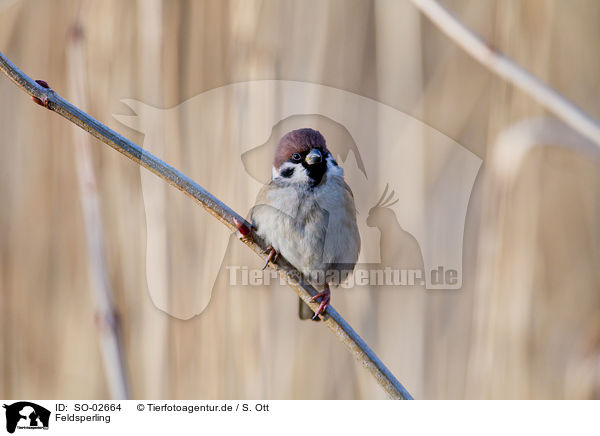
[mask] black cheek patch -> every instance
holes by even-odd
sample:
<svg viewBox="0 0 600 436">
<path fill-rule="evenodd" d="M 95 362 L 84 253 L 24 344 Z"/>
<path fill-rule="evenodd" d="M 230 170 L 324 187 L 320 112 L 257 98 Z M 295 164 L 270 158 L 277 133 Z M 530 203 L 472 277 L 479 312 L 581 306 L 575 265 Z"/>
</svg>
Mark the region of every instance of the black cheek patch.
<svg viewBox="0 0 600 436">
<path fill-rule="evenodd" d="M 291 167 L 287 167 L 289 168 L 286 168 L 280 172 L 280 175 L 285 178 L 289 178 L 293 175 L 295 168 Z"/>
</svg>

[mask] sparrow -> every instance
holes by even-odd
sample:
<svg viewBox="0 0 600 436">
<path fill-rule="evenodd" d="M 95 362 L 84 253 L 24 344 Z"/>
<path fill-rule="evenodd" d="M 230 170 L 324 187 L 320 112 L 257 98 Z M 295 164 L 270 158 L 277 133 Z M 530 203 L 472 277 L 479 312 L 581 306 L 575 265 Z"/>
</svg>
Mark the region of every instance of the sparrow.
<svg viewBox="0 0 600 436">
<path fill-rule="evenodd" d="M 330 287 L 339 286 L 353 271 L 359 255 L 361 242 L 356 219 L 356 211 L 353 194 L 344 179 L 343 170 L 337 163 L 327 147 L 325 138 L 320 132 L 309 128 L 302 128 L 288 133 L 281 138 L 277 146 L 273 163 L 271 181 L 261 189 L 250 212 L 250 220 L 256 234 L 267 242 L 269 255 L 265 267 L 271 262 L 275 262 L 280 254 L 301 273 L 320 292 L 311 300 L 321 302 L 316 314 L 300 299 L 299 318 L 317 320 L 326 312 L 331 300 Z"/>
</svg>

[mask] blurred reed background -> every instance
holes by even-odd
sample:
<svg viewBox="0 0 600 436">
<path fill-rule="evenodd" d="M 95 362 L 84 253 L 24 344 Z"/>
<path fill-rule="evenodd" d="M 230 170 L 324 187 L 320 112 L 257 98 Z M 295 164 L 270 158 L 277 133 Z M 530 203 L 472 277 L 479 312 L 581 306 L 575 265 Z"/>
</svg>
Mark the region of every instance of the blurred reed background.
<svg viewBox="0 0 600 436">
<path fill-rule="evenodd" d="M 145 136 L 116 122 L 112 115 L 132 113 L 120 100 L 128 97 L 156 107 L 169 108 L 208 90 L 231 83 L 259 79 L 283 79 L 319 83 L 372 98 L 413 116 L 445 134 L 483 159 L 468 209 L 464 239 L 463 288 L 455 291 L 387 290 L 373 298 L 333 296 L 333 303 L 416 398 L 438 399 L 457 398 L 600 398 L 600 176 L 597 158 L 561 147 L 540 147 L 525 156 L 511 180 L 497 160 L 497 136 L 517 122 L 546 114 L 540 106 L 475 63 L 405 1 L 166 1 L 84 1 L 0 0 L 0 50 L 32 77 L 44 79 L 64 97 L 69 98 L 68 43 L 74 24 L 79 22 L 84 36 L 88 113 L 141 145 Z M 168 291 L 199 279 L 179 264 L 214 263 L 214 241 L 180 208 L 162 207 L 165 240 L 148 242 L 142 183 L 139 167 L 93 139 L 93 156 L 101 202 L 108 271 L 122 325 L 132 398 L 179 398 L 362 399 L 385 398 L 380 388 L 321 324 L 297 321 L 295 294 L 288 289 L 230 287 L 225 269 L 219 272 L 210 303 L 200 315 L 182 321 L 156 308 L 148 292 L 146 243 L 164 244 L 165 259 L 153 269 Z M 34 104 L 4 76 L 0 80 L 0 398 L 109 398 L 96 330 L 71 124 Z M 471 29 L 575 102 L 596 119 L 600 119 L 600 3 L 593 0 L 445 0 L 445 4 Z M 260 265 L 260 260 L 239 244 L 232 243 L 222 264 Z M 226 169 L 209 165 L 194 176 L 202 186 L 209 180 L 227 184 Z M 171 163 L 194 161 L 194 148 L 182 149 L 174 139 Z M 248 202 L 243 186 L 233 186 L 226 198 L 232 207 Z M 228 159 L 241 159 L 237 150 L 221 149 Z"/>
</svg>

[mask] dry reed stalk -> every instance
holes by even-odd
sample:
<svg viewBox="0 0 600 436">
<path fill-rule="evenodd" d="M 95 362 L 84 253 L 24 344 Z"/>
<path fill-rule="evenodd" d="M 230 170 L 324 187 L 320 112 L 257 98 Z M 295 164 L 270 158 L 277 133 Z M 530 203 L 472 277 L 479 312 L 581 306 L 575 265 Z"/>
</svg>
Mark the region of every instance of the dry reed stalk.
<svg viewBox="0 0 600 436">
<path fill-rule="evenodd" d="M 469 357 L 467 373 L 471 374 L 467 390 L 471 396 L 481 397 L 480 386 L 486 386 L 485 380 L 492 375 L 488 372 L 496 358 L 492 336 L 495 324 L 499 322 L 498 307 L 499 299 L 506 298 L 506 294 L 499 295 L 494 285 L 498 280 L 497 274 L 501 269 L 499 258 L 503 252 L 502 245 L 506 238 L 506 217 L 510 212 L 511 204 L 510 200 L 515 188 L 515 183 L 522 172 L 521 168 L 530 152 L 539 147 L 552 147 L 563 148 L 586 154 L 600 160 L 600 149 L 591 141 L 557 119 L 546 117 L 537 117 L 523 120 L 508 127 L 499 134 L 494 144 L 488 166 L 488 172 L 485 183 L 486 200 L 484 204 L 482 221 L 486 223 L 480 234 L 478 252 L 481 260 L 477 270 L 476 289 L 485 289 L 490 292 L 476 294 L 474 320 L 474 344 Z M 514 300 L 517 307 L 529 308 L 529 297 L 524 293 L 517 293 L 523 300 Z M 532 274 L 534 267 L 524 268 Z M 539 197 L 534 197 L 530 202 L 536 202 Z M 530 276 L 527 281 L 534 279 Z M 520 274 L 520 281 L 524 280 Z M 528 309 L 523 309 L 526 314 Z"/>
<path fill-rule="evenodd" d="M 129 394 L 119 318 L 114 304 L 113 293 L 106 265 L 103 225 L 96 178 L 91 155 L 91 144 L 88 136 L 81 129 L 72 128 L 75 147 L 75 157 L 79 188 L 79 194 L 83 215 L 86 235 L 90 281 L 90 289 L 95 306 L 96 324 L 100 342 L 106 378 L 108 382 L 111 399 L 129 399 Z M 67 52 L 69 81 L 69 95 L 82 109 L 87 107 L 85 75 L 85 56 L 82 41 L 82 30 L 77 22 L 72 30 Z"/>
<path fill-rule="evenodd" d="M 410 0 L 425 15 L 442 31 L 474 58 L 487 68 L 523 91 L 549 110 L 577 131 L 600 146 L 600 124 L 586 113 L 553 89 L 512 60 L 498 51 L 467 28 L 446 9 L 434 0 Z"/>
</svg>

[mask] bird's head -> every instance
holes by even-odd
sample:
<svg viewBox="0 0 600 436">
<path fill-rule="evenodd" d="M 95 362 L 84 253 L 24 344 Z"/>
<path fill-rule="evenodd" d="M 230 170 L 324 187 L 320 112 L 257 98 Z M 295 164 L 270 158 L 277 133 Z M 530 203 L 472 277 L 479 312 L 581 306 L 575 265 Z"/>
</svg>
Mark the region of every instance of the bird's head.
<svg viewBox="0 0 600 436">
<path fill-rule="evenodd" d="M 312 187 L 319 185 L 323 179 L 325 175 L 343 175 L 343 172 L 327 148 L 325 139 L 320 132 L 309 128 L 302 128 L 288 133 L 281 138 L 276 149 L 273 167 L 273 179 L 287 180 L 291 183 L 306 184 Z"/>
</svg>

